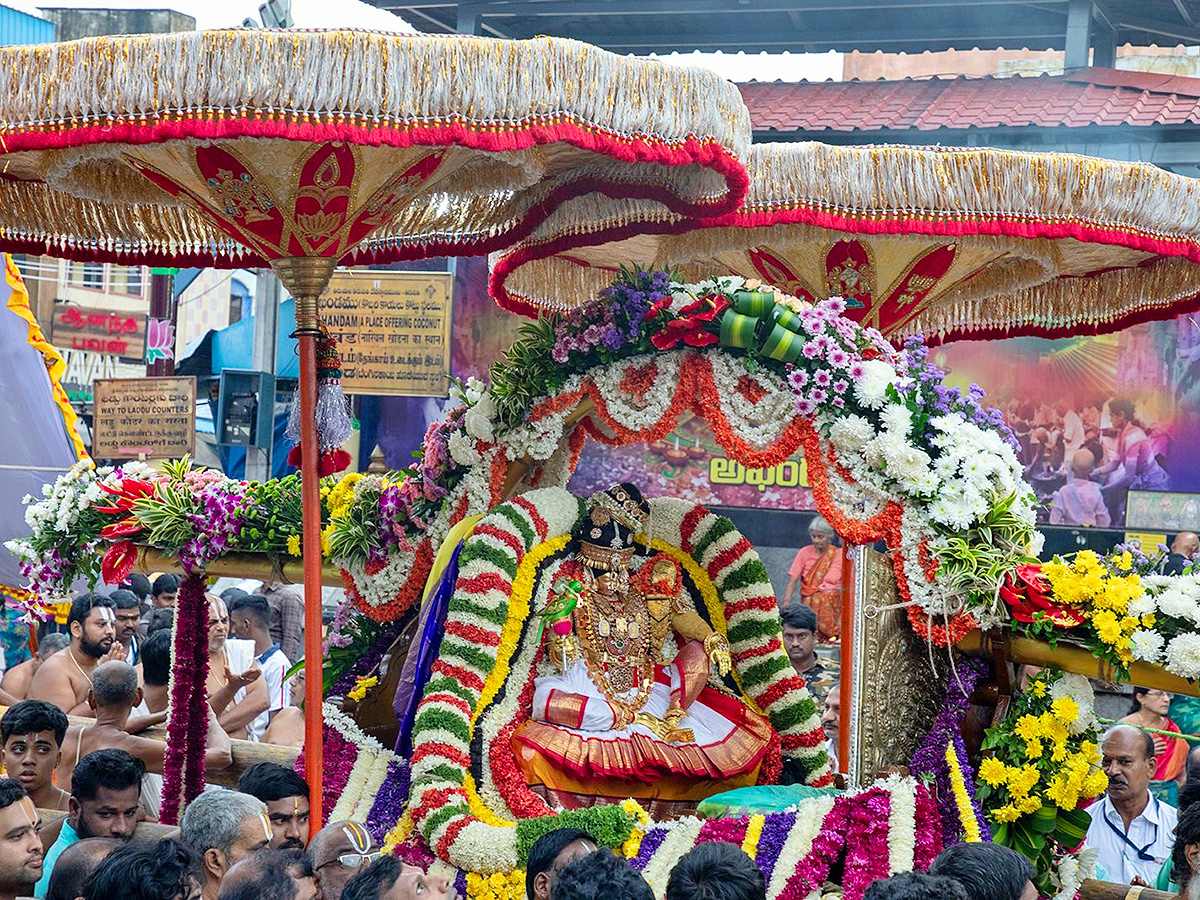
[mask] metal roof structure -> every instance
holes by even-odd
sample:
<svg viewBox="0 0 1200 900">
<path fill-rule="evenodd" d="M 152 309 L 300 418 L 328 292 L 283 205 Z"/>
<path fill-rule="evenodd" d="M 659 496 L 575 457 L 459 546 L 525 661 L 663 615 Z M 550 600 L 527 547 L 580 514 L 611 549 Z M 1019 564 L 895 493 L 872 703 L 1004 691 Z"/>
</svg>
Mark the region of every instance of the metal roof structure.
<svg viewBox="0 0 1200 900">
<path fill-rule="evenodd" d="M 1038 0 L 1032 3 L 1009 0 L 460 0 L 367 0 L 376 6 L 396 12 L 418 29 L 432 33 L 460 32 L 511 38 L 527 38 L 543 35 L 577 38 L 616 52 L 641 54 L 699 50 L 793 52 L 853 51 L 916 52 L 950 49 L 1066 49 L 1069 67 L 1088 65 L 1088 49 L 1096 50 L 1095 65 L 1108 65 L 1115 47 L 1124 44 L 1170 46 L 1200 44 L 1200 2 L 1196 0 Z"/>
</svg>

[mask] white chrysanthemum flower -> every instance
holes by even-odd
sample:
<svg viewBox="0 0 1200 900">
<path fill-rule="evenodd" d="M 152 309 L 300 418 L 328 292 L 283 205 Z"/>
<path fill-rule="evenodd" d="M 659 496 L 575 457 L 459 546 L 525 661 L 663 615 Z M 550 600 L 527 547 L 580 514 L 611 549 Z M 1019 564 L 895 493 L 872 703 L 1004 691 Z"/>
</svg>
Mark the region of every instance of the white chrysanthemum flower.
<svg viewBox="0 0 1200 900">
<path fill-rule="evenodd" d="M 449 436 L 448 443 L 448 450 L 453 460 L 460 465 L 470 466 L 479 462 L 481 457 L 476 448 L 476 442 L 464 432 L 456 431 Z"/>
<path fill-rule="evenodd" d="M 1052 701 L 1064 696 L 1071 698 L 1079 708 L 1081 714 L 1067 727 L 1071 734 L 1078 736 L 1099 725 L 1095 712 L 1095 696 L 1090 682 L 1082 676 L 1068 672 L 1051 686 L 1050 694 Z"/>
<path fill-rule="evenodd" d="M 1133 632 L 1130 638 L 1132 655 L 1137 659 L 1152 663 L 1159 663 L 1164 643 L 1163 635 L 1151 630 L 1140 629 Z"/>
<path fill-rule="evenodd" d="M 882 360 L 870 360 L 862 363 L 863 371 L 862 377 L 855 382 L 854 387 L 855 396 L 862 405 L 872 409 L 877 409 L 883 405 L 887 398 L 886 392 L 888 387 L 896 381 L 896 373 L 890 364 Z"/>
<path fill-rule="evenodd" d="M 1170 641 L 1165 650 L 1165 665 L 1170 672 L 1185 678 L 1194 679 L 1200 677 L 1200 634 L 1192 633 L 1183 633 L 1178 635 Z"/>
<path fill-rule="evenodd" d="M 912 426 L 912 418 L 909 409 L 902 405 L 893 403 L 885 406 L 881 413 L 881 420 L 884 430 L 888 431 L 901 438 L 907 439 Z"/>
<path fill-rule="evenodd" d="M 845 452 L 859 452 L 875 435 L 874 429 L 869 421 L 863 417 L 854 414 L 835 420 L 830 429 L 830 439 L 836 448 Z"/>
<path fill-rule="evenodd" d="M 465 425 L 467 433 L 478 439 L 490 442 L 494 441 L 494 426 L 492 421 L 495 411 L 494 401 L 490 395 L 484 395 L 467 413 L 465 417 Z"/>
<path fill-rule="evenodd" d="M 1143 616 L 1155 613 L 1157 609 L 1155 598 L 1145 591 L 1130 601 L 1127 608 L 1127 615 L 1139 618 Z"/>
<path fill-rule="evenodd" d="M 1200 604 L 1179 587 L 1174 587 L 1164 592 L 1156 598 L 1156 605 L 1161 613 L 1168 616 L 1185 619 L 1196 624 L 1200 624 Z"/>
</svg>

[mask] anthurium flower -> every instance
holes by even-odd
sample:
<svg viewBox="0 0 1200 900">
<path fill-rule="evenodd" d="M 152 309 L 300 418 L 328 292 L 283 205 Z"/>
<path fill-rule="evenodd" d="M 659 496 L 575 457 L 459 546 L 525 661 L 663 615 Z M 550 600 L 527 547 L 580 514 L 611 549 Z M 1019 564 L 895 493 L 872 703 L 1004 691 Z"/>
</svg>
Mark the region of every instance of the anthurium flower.
<svg viewBox="0 0 1200 900">
<path fill-rule="evenodd" d="M 130 540 L 125 540 L 112 545 L 106 552 L 102 560 L 101 572 L 104 582 L 108 584 L 118 584 L 122 582 L 132 573 L 137 557 L 137 546 Z"/>
<path fill-rule="evenodd" d="M 1050 586 L 1039 564 L 1020 565 L 1008 574 L 1000 590 L 1001 599 L 1009 606 L 1015 619 L 1026 624 L 1047 619 L 1062 628 L 1071 628 L 1082 624 L 1086 618 L 1083 612 L 1057 602 L 1052 598 Z"/>
<path fill-rule="evenodd" d="M 717 319 L 730 305 L 726 298 L 705 297 L 681 309 L 678 317 L 668 322 L 661 331 L 651 337 L 651 342 L 658 350 L 667 350 L 675 347 L 681 342 L 689 346 L 702 347 L 717 343 L 719 339 L 717 334 L 707 330 L 705 326 Z"/>
</svg>

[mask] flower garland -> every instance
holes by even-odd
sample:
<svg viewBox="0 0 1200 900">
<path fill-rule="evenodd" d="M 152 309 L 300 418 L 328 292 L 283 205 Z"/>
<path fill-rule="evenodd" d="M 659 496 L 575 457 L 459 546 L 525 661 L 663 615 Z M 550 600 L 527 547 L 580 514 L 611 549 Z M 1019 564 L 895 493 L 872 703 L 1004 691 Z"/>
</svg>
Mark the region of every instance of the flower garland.
<svg viewBox="0 0 1200 900">
<path fill-rule="evenodd" d="M 982 840 L 979 825 L 968 793 L 958 755 L 953 742 L 947 742 L 945 755 L 951 787 L 964 837 L 965 843 L 978 843 Z"/>
<path fill-rule="evenodd" d="M 204 579 L 199 574 L 188 574 L 180 585 L 172 638 L 166 749 L 163 764 L 162 802 L 160 820 L 169 825 L 177 824 L 183 808 L 202 792 L 204 785 L 204 749 L 208 725 L 206 686 L 208 671 L 208 613 Z"/>
<path fill-rule="evenodd" d="M 948 844 L 956 842 L 963 833 L 962 824 L 951 781 L 946 748 L 948 744 L 953 744 L 960 771 L 969 796 L 974 797 L 974 781 L 962 735 L 963 726 L 970 703 L 970 697 L 979 681 L 990 672 L 990 665 L 986 660 L 976 657 L 969 657 L 958 661 L 955 671 L 947 686 L 945 700 L 933 724 L 913 756 L 910 765 L 910 771 L 915 777 L 935 780 L 937 801 L 940 807 L 943 840 Z M 982 839 L 990 840 L 991 834 L 981 808 L 972 800 L 974 821 Z"/>
</svg>

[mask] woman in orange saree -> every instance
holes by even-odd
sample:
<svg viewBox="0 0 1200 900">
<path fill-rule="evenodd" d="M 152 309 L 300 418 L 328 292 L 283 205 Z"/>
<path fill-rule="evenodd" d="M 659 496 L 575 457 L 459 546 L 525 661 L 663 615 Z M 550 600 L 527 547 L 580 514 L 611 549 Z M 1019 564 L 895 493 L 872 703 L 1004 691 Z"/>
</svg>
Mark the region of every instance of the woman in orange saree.
<svg viewBox="0 0 1200 900">
<path fill-rule="evenodd" d="M 1172 697 L 1169 692 L 1141 687 L 1134 687 L 1133 708 L 1130 714 L 1123 718 L 1121 722 L 1147 729 L 1155 729 L 1150 733 L 1154 743 L 1156 755 L 1156 769 L 1152 779 L 1155 782 L 1179 782 L 1183 777 L 1188 750 L 1187 742 L 1183 738 L 1168 737 L 1154 731 L 1180 733 L 1180 729 L 1167 715 Z"/>
<path fill-rule="evenodd" d="M 782 605 L 786 607 L 791 601 L 798 586 L 800 590 L 800 600 L 816 612 L 818 621 L 818 641 L 822 643 L 837 642 L 840 637 L 841 609 L 841 588 L 843 565 L 843 548 L 833 545 L 834 531 L 824 518 L 817 516 L 809 525 L 810 545 L 802 548 L 798 551 L 789 570 L 789 580 Z"/>
</svg>

